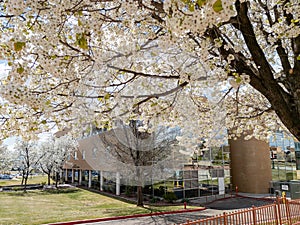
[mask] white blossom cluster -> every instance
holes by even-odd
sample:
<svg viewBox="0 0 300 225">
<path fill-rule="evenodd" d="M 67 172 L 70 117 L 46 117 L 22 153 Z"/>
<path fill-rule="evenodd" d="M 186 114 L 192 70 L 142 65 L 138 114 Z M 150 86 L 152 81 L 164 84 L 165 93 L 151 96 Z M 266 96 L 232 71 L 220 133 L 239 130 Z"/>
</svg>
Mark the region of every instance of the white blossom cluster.
<svg viewBox="0 0 300 225">
<path fill-rule="evenodd" d="M 165 11 L 169 14 L 166 20 L 167 27 L 171 30 L 173 35 L 181 35 L 188 32 L 197 33 L 205 33 L 206 28 L 230 19 L 233 16 L 237 13 L 233 9 L 233 5 L 235 1 L 230 0 L 226 1 L 220 1 L 222 8 L 220 11 L 213 7 L 216 1 L 210 0 L 206 1 L 201 7 L 197 7 L 194 1 L 168 0 L 164 2 L 164 7 Z M 188 6 L 185 2 L 189 2 Z M 189 6 L 193 6 L 192 10 Z"/>
<path fill-rule="evenodd" d="M 66 135 L 63 136 L 58 138 L 56 137 L 52 137 L 47 139 L 46 142 L 42 142 L 38 147 L 39 150 L 38 154 L 40 157 L 39 165 L 43 171 L 47 171 L 50 174 L 57 173 L 61 173 L 62 169 L 66 162 L 67 164 L 67 159 L 71 157 L 71 155 L 74 155 L 74 152 L 78 150 L 78 142 L 71 137 Z"/>
<path fill-rule="evenodd" d="M 234 1 L 207 0 L 201 7 L 194 1 L 171 0 L 163 1 L 137 1 L 133 0 L 103 1 L 84 0 L 76 3 L 71 0 L 24 1 L 20 0 L 10 0 L 0 4 L 1 8 L 5 9 L 1 23 L 0 58 L 5 60 L 11 68 L 6 77 L 2 79 L 0 93 L 5 100 L 0 109 L 3 123 L 1 138 L 16 134 L 31 137 L 55 126 L 61 129 L 67 127 L 72 128 L 72 132 L 79 134 L 86 124 L 92 123 L 98 127 L 112 128 L 114 119 L 130 120 L 137 119 L 149 124 L 142 129 L 153 129 L 154 125 L 178 126 L 182 128 L 184 134 L 181 142 L 192 148 L 204 137 L 211 146 L 221 142 L 219 137 L 228 138 L 224 133 L 237 127 L 236 136 L 253 129 L 254 137 L 266 138 L 275 124 L 279 123 L 267 100 L 251 88 L 251 76 L 259 74 L 260 66 L 256 65 L 240 31 L 232 26 L 229 21 L 237 15 Z M 289 52 L 292 47 L 288 39 L 299 35 L 299 11 L 290 11 L 294 8 L 299 8 L 298 0 L 293 0 L 287 5 L 277 4 L 280 17 L 277 22 L 271 23 L 258 1 L 248 1 L 249 15 L 255 34 L 277 78 L 282 76 L 282 68 L 279 57 L 276 53 L 276 42 L 281 39 L 283 47 Z M 242 58 L 251 69 L 252 75 L 247 71 L 238 72 L 239 68 L 234 64 Z M 294 20 L 287 26 L 283 19 L 282 9 L 294 14 Z M 275 6 L 271 0 L 265 5 L 272 12 Z M 227 52 L 225 58 L 219 51 Z M 262 32 L 261 28 L 267 31 L 268 35 Z M 276 18 L 271 12 L 270 17 Z"/>
<path fill-rule="evenodd" d="M 261 94 L 256 91 L 252 89 L 250 95 L 249 92 L 251 91 L 244 92 L 244 90 L 240 90 L 237 95 L 232 95 L 228 97 L 225 106 L 227 109 L 226 123 L 226 127 L 230 127 L 229 138 L 235 139 L 241 136 L 244 136 L 246 140 L 250 139 L 254 137 L 259 140 L 266 140 L 266 138 L 273 134 L 274 130 L 279 129 L 282 125 L 276 120 L 276 116 L 274 112 L 269 110 L 270 106 L 268 102 Z M 250 104 L 250 102 L 254 100 L 255 95 L 255 104 Z"/>
</svg>

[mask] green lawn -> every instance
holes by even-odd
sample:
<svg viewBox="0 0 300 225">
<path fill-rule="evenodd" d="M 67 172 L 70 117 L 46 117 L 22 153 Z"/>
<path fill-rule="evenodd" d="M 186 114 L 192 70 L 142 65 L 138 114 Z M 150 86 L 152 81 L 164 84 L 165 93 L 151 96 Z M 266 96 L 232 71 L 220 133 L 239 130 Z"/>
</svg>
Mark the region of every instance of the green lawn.
<svg viewBox="0 0 300 225">
<path fill-rule="evenodd" d="M 0 224 L 16 224 L 29 225 L 50 223 L 83 219 L 87 219 L 108 217 L 146 213 L 153 211 L 169 211 L 183 208 L 183 206 L 159 207 L 143 208 L 98 194 L 75 188 L 70 188 L 60 192 L 30 191 L 26 193 L 21 191 L 15 192 L 4 192 L 0 193 Z"/>
<path fill-rule="evenodd" d="M 46 183 L 47 181 L 47 176 L 44 176 L 40 175 L 38 176 L 29 176 L 27 183 L 30 184 L 39 184 Z M 14 179 L 8 180 L 0 180 L 0 186 L 15 185 L 19 185 L 21 184 L 21 180 L 23 179 L 20 178 L 16 179 L 15 177 Z M 53 182 L 52 180 L 51 182 Z"/>
<path fill-rule="evenodd" d="M 292 178 L 287 175 L 288 174 L 293 174 L 293 179 L 296 179 L 297 175 L 296 176 L 296 171 L 287 170 L 287 171 L 280 169 L 281 170 L 276 169 L 272 169 L 272 177 L 273 181 L 286 180 L 291 180 L 288 178 Z"/>
</svg>

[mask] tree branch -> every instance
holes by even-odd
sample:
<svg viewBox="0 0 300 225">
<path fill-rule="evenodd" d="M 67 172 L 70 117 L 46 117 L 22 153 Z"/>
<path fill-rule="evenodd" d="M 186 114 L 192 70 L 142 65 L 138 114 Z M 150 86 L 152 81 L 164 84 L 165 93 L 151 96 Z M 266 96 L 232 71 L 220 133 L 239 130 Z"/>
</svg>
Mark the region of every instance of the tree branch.
<svg viewBox="0 0 300 225">
<path fill-rule="evenodd" d="M 130 73 L 135 75 L 136 76 L 149 77 L 153 78 L 166 79 L 179 79 L 180 77 L 179 75 L 175 76 L 169 76 L 168 74 L 168 76 L 153 74 L 149 74 L 135 71 L 128 69 L 122 69 L 118 67 L 110 65 L 107 66 L 110 68 L 115 69 L 121 72 Z"/>
</svg>

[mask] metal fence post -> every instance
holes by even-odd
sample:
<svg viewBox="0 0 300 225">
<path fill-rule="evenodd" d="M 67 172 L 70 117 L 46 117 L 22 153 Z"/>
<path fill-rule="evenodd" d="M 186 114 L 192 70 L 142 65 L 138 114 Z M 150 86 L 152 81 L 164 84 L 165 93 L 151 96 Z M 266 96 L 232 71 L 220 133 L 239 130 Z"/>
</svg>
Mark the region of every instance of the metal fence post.
<svg viewBox="0 0 300 225">
<path fill-rule="evenodd" d="M 223 213 L 224 225 L 227 225 L 227 216 L 226 212 Z"/>
<path fill-rule="evenodd" d="M 285 205 L 286 213 L 288 221 L 288 225 L 291 225 L 292 223 L 290 211 L 290 205 L 288 200 L 284 197 L 285 201 Z"/>
<path fill-rule="evenodd" d="M 252 206 L 252 210 L 253 220 L 253 224 L 256 225 L 257 224 L 256 211 L 256 207 L 254 206 Z"/>
<path fill-rule="evenodd" d="M 274 213 L 276 221 L 276 225 L 279 225 L 278 220 L 279 222 L 278 218 L 279 218 L 277 210 L 277 206 L 278 205 L 274 204 Z M 274 201 L 274 203 L 275 203 L 275 202 Z M 281 224 L 281 223 L 280 222 L 280 224 Z"/>
<path fill-rule="evenodd" d="M 277 213 L 279 221 L 279 224 L 281 225 L 282 224 L 281 213 L 280 202 L 280 198 L 278 197 L 276 198 L 277 208 Z"/>
</svg>

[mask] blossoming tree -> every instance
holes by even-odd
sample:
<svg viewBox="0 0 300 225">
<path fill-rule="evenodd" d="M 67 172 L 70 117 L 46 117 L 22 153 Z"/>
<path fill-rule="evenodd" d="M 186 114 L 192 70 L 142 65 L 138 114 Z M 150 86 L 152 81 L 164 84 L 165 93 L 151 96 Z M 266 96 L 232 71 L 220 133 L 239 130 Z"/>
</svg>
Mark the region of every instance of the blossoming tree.
<svg viewBox="0 0 300 225">
<path fill-rule="evenodd" d="M 11 157 L 10 151 L 7 146 L 3 145 L 1 145 L 0 148 L 0 173 L 2 174 L 6 172 L 6 171 L 10 171 L 13 167 L 14 160 L 13 157 Z"/>
<path fill-rule="evenodd" d="M 153 132 L 139 131 L 139 127 L 143 126 L 142 121 L 131 120 L 128 126 L 118 120 L 115 125 L 119 128 L 106 132 L 101 135 L 101 141 L 110 159 L 109 162 L 103 162 L 103 165 L 109 164 L 113 164 L 113 167 L 117 169 L 123 178 L 121 182 L 124 184 L 138 187 L 137 188 L 137 206 L 143 206 L 143 185 L 152 184 L 156 181 L 166 180 L 167 178 L 172 177 L 176 170 L 183 170 L 184 163 L 188 161 L 188 157 L 184 157 L 179 152 L 183 150 L 178 144 L 176 137 L 180 134 L 180 129 L 176 128 L 171 129 L 166 127 L 159 127 Z"/>
<path fill-rule="evenodd" d="M 300 31 L 299 22 L 300 4 L 298 0 L 255 0 L 251 1 L 243 0 L 118 0 L 114 1 L 96 0 L 25 0 L 0 0 L 1 33 L 0 58 L 5 60 L 10 67 L 1 82 L 1 95 L 4 100 L 0 109 L 2 126 L 1 131 L 2 138 L 13 135 L 20 134 L 29 138 L 54 126 L 61 128 L 72 127 L 72 132 L 78 132 L 84 124 L 94 123 L 97 127 L 110 126 L 109 122 L 116 118 L 144 120 L 147 125 L 154 118 L 168 125 L 178 125 L 189 134 L 195 134 L 194 144 L 199 136 L 212 140 L 222 133 L 225 127 L 233 131 L 232 138 L 250 130 L 255 137 L 260 138 L 266 137 L 272 129 L 277 129 L 281 126 L 286 127 L 296 138 L 300 139 Z"/>
<path fill-rule="evenodd" d="M 50 178 L 52 174 L 55 174 L 55 183 L 56 187 L 57 187 L 61 172 L 64 164 L 65 164 L 68 157 L 70 155 L 78 148 L 78 144 L 75 140 L 68 136 L 61 136 L 63 137 L 55 138 L 54 137 L 43 143 L 39 146 L 39 155 L 41 155 L 41 158 L 39 162 L 40 168 L 48 177 L 47 182 L 48 180 L 48 185 L 50 185 Z"/>
<path fill-rule="evenodd" d="M 16 162 L 19 170 L 22 171 L 22 176 L 21 185 L 24 185 L 24 191 L 26 191 L 27 185 L 27 183 L 29 176 L 33 171 L 38 169 L 38 164 L 41 158 L 40 154 L 38 154 L 38 150 L 37 145 L 35 142 L 29 142 L 18 139 L 15 146 L 14 147 L 17 153 L 16 156 Z"/>
</svg>

